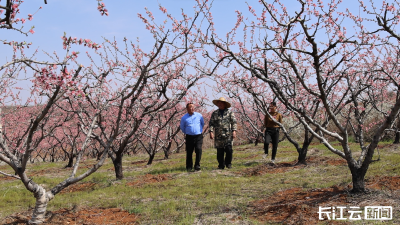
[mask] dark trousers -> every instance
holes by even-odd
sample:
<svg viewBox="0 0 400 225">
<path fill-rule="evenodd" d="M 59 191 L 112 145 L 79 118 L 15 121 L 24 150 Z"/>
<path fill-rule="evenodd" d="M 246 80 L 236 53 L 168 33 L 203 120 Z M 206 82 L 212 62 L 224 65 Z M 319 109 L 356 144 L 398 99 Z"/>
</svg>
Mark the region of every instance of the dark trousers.
<svg viewBox="0 0 400 225">
<path fill-rule="evenodd" d="M 223 148 L 217 148 L 217 156 L 218 164 L 219 162 L 218 168 L 223 169 L 227 166 L 231 165 L 233 154 L 233 150 L 231 145 L 227 145 Z M 224 160 L 224 155 L 225 155 L 225 159 Z M 226 156 L 225 154 L 226 153 Z"/>
<path fill-rule="evenodd" d="M 198 134 L 200 135 L 186 135 L 186 169 L 192 169 L 193 167 L 193 158 L 192 160 L 193 150 L 194 150 L 196 154 L 195 164 L 195 168 L 201 169 L 200 168 L 200 163 L 202 152 L 203 137 L 202 134 Z"/>
<path fill-rule="evenodd" d="M 276 155 L 278 146 L 279 138 L 279 128 L 266 128 L 265 135 L 264 146 L 264 150 L 265 154 L 269 154 L 268 153 L 269 144 L 272 143 L 272 160 L 275 160 Z"/>
</svg>

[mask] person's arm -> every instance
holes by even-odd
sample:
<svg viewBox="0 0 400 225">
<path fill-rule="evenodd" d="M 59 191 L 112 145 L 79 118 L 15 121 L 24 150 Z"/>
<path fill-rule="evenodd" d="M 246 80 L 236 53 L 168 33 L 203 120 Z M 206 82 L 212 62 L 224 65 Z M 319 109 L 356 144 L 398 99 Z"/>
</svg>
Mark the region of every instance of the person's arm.
<svg viewBox="0 0 400 225">
<path fill-rule="evenodd" d="M 210 134 L 210 139 L 214 139 L 214 133 L 213 135 L 214 129 L 214 119 L 213 117 L 214 113 L 213 112 L 210 118 L 209 124 Z"/>
<path fill-rule="evenodd" d="M 237 121 L 233 112 L 231 112 L 231 119 L 232 135 L 233 139 L 237 138 L 236 137 L 237 125 Z"/>
<path fill-rule="evenodd" d="M 200 127 L 201 133 L 203 133 L 204 123 L 205 125 L 204 120 L 204 119 L 202 115 L 200 113 Z"/>
<path fill-rule="evenodd" d="M 282 114 L 279 114 L 279 118 L 278 122 L 282 124 L 282 120 L 283 118 Z"/>
<path fill-rule="evenodd" d="M 183 133 L 186 134 L 185 131 L 185 122 L 184 117 L 185 117 L 184 115 L 181 119 L 180 124 L 180 128 Z"/>
</svg>

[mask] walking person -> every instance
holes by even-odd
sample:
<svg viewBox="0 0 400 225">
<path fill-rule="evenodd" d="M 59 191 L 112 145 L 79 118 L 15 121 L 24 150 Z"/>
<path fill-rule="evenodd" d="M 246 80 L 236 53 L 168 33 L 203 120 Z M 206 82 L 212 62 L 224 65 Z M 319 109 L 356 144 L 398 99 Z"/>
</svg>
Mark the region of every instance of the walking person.
<svg viewBox="0 0 400 225">
<path fill-rule="evenodd" d="M 194 104 L 189 102 L 186 106 L 187 113 L 181 118 L 180 124 L 180 128 L 185 135 L 186 147 L 186 168 L 188 172 L 193 171 L 193 161 L 192 157 L 194 149 L 196 156 L 194 167 L 196 171 L 201 171 L 200 163 L 202 152 L 203 136 L 202 134 L 204 125 L 204 121 L 203 117 L 200 113 L 194 112 Z"/>
<path fill-rule="evenodd" d="M 279 139 L 279 124 L 275 122 L 270 118 L 268 114 L 266 114 L 264 120 L 265 134 L 264 147 L 264 151 L 265 155 L 263 157 L 265 160 L 268 156 L 268 152 L 269 144 L 272 143 L 272 152 L 271 163 L 275 164 L 275 159 L 277 151 Z M 281 114 L 277 112 L 277 109 L 276 102 L 271 102 L 268 109 L 270 114 L 277 122 L 282 123 L 282 116 Z"/>
<path fill-rule="evenodd" d="M 232 111 L 230 110 L 231 104 L 225 100 L 226 99 L 222 97 L 216 100 L 213 100 L 213 104 L 219 108 L 212 113 L 209 123 L 210 133 L 210 138 L 213 139 L 215 138 L 214 143 L 214 147 L 217 148 L 218 169 L 230 168 L 232 167 L 232 163 L 233 151 L 232 147 L 233 143 L 233 139 L 236 138 L 237 122 L 235 117 Z"/>
</svg>

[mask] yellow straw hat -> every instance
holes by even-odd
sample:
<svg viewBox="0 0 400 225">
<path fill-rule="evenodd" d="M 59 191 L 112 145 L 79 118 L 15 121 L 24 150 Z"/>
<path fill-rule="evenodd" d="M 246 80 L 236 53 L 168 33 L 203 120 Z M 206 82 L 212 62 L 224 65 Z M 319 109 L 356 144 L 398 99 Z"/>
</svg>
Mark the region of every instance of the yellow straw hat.
<svg viewBox="0 0 400 225">
<path fill-rule="evenodd" d="M 226 108 L 230 108 L 231 107 L 231 103 L 227 102 L 225 98 L 223 97 L 219 97 L 221 98 L 212 101 L 214 105 L 218 105 L 216 104 L 218 101 L 223 102 L 226 104 Z"/>
</svg>

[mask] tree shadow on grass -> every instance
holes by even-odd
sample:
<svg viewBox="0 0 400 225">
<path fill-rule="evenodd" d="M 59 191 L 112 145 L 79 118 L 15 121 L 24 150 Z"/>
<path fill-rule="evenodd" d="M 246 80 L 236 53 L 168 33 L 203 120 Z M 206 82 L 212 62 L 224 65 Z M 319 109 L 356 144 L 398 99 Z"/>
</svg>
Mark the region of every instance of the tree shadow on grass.
<svg viewBox="0 0 400 225">
<path fill-rule="evenodd" d="M 262 163 L 255 161 L 251 161 L 253 162 L 248 162 L 241 164 L 244 165 L 245 167 L 249 167 L 258 166 Z"/>
<path fill-rule="evenodd" d="M 186 172 L 186 168 L 183 166 L 178 166 L 180 167 L 175 167 L 160 169 L 156 169 L 149 172 L 149 174 L 162 174 L 171 173 L 182 172 Z"/>
<path fill-rule="evenodd" d="M 295 165 L 295 162 L 291 162 L 273 163 L 265 163 L 251 162 L 254 163 L 247 166 L 250 168 L 247 168 L 242 171 L 241 170 L 242 175 L 247 176 L 255 176 L 262 175 L 268 173 L 283 173 L 291 169 L 298 169 L 303 167 L 305 166 L 299 165 Z"/>
</svg>

